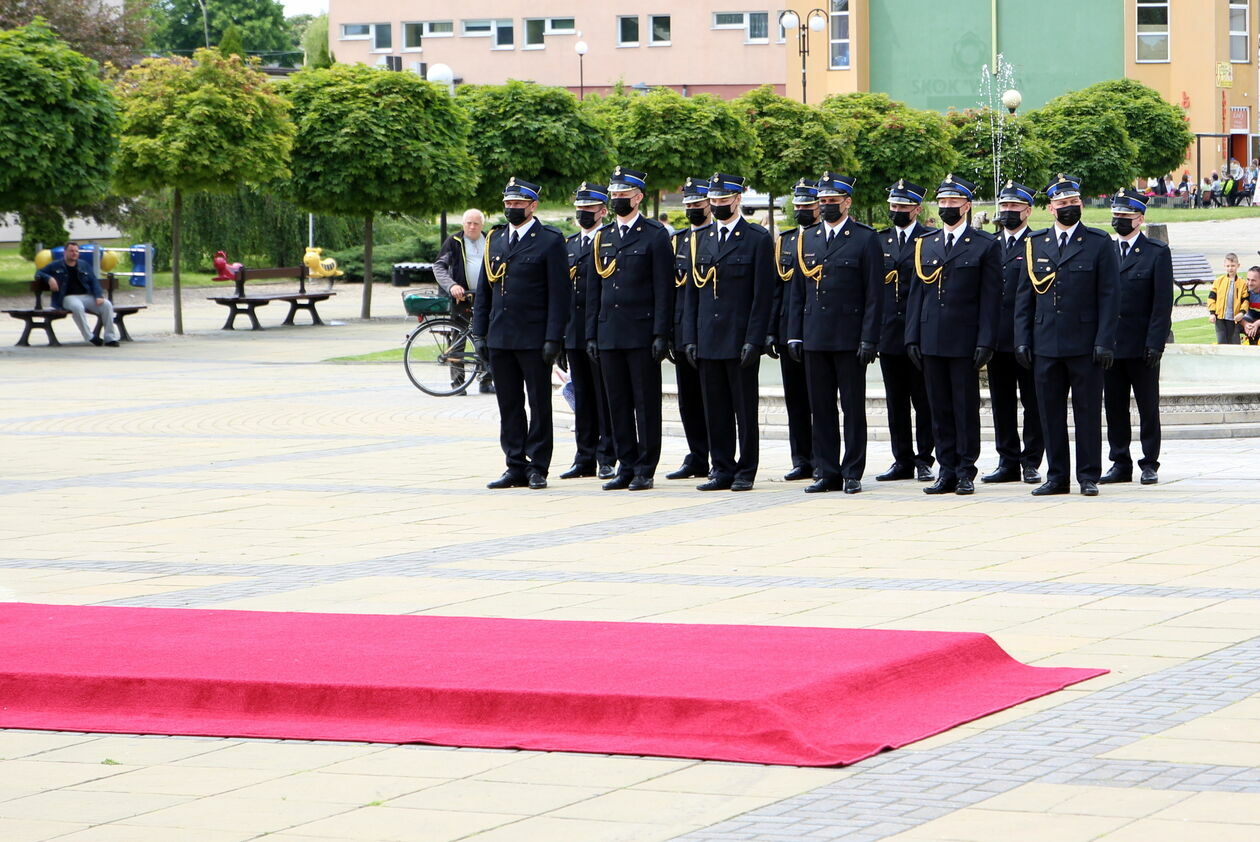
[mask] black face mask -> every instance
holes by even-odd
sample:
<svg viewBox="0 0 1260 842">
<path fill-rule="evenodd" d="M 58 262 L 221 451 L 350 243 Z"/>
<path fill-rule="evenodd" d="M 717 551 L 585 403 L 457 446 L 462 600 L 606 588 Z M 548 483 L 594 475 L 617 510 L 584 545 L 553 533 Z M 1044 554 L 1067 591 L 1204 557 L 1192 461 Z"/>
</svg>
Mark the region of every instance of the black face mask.
<svg viewBox="0 0 1260 842">
<path fill-rule="evenodd" d="M 997 220 L 1002 227 L 1009 231 L 1014 231 L 1019 229 L 1023 225 L 1022 212 L 1011 210 L 1004 210 L 997 213 Z"/>
<path fill-rule="evenodd" d="M 889 212 L 889 218 L 892 224 L 899 228 L 903 228 L 911 224 L 912 220 L 910 211 L 898 210 Z"/>
<path fill-rule="evenodd" d="M 588 210 L 578 210 L 576 213 L 576 220 L 578 225 L 584 229 L 589 229 L 596 224 L 596 216 L 594 211 Z"/>
<path fill-rule="evenodd" d="M 726 221 L 734 216 L 734 207 L 731 205 L 712 205 L 711 210 L 714 217 L 721 221 Z"/>
<path fill-rule="evenodd" d="M 1081 220 L 1082 207 L 1078 205 L 1072 205 L 1059 208 L 1055 212 L 1056 219 L 1063 227 L 1071 227 Z"/>
<path fill-rule="evenodd" d="M 817 209 L 809 208 L 811 209 L 797 209 L 795 212 L 795 219 L 800 226 L 806 227 L 814 225 L 817 221 Z"/>
<path fill-rule="evenodd" d="M 630 215 L 634 210 L 631 199 L 627 197 L 615 197 L 611 199 L 610 207 L 614 214 L 620 217 L 624 217 Z"/>
<path fill-rule="evenodd" d="M 963 212 L 961 207 L 939 207 L 939 218 L 946 226 L 953 226 L 960 222 L 963 217 Z"/>
<path fill-rule="evenodd" d="M 526 209 L 522 208 L 511 207 L 505 208 L 504 213 L 507 220 L 511 225 L 516 226 L 523 224 L 526 220 Z"/>
<path fill-rule="evenodd" d="M 839 221 L 843 218 L 844 212 L 839 204 L 828 203 L 821 205 L 821 214 L 823 219 L 828 222 L 834 223 Z"/>
<path fill-rule="evenodd" d="M 1126 217 L 1114 216 L 1111 221 L 1111 226 L 1120 236 L 1125 237 L 1129 236 L 1135 229 L 1135 224 L 1133 219 Z"/>
<path fill-rule="evenodd" d="M 708 210 L 704 208 L 688 208 L 686 211 L 687 218 L 691 225 L 698 227 L 706 224 L 708 220 Z"/>
</svg>

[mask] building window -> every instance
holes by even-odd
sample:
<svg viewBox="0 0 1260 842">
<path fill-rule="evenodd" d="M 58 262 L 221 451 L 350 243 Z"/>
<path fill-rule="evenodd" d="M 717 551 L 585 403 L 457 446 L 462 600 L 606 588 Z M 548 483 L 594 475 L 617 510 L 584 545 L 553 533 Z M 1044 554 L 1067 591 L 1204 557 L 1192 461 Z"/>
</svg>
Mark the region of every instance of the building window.
<svg viewBox="0 0 1260 842">
<path fill-rule="evenodd" d="M 546 19 L 524 19 L 524 38 L 523 49 L 541 49 L 544 45 L 544 36 L 546 29 Z"/>
<path fill-rule="evenodd" d="M 341 24 L 341 40 L 366 40 L 371 38 L 372 24 Z"/>
<path fill-rule="evenodd" d="M 514 48 L 514 28 L 512 19 L 494 20 L 494 44 L 493 49 L 498 49 L 509 50 Z"/>
<path fill-rule="evenodd" d="M 1230 39 L 1230 58 L 1233 63 L 1249 63 L 1250 57 L 1249 10 L 1251 0 L 1230 0 L 1229 5 Z"/>
<path fill-rule="evenodd" d="M 765 44 L 769 42 L 769 12 L 718 12 L 713 15 L 712 28 L 716 30 L 725 29 L 733 30 L 740 29 L 745 30 L 745 43 Z"/>
<path fill-rule="evenodd" d="M 373 52 L 389 52 L 392 48 L 392 24 L 373 24 Z"/>
<path fill-rule="evenodd" d="M 746 25 L 745 13 L 719 13 L 714 13 L 712 29 L 743 29 Z"/>
<path fill-rule="evenodd" d="M 620 16 L 618 19 L 618 40 L 617 45 L 620 47 L 635 47 L 639 46 L 639 20 L 638 16 Z"/>
<path fill-rule="evenodd" d="M 418 51 L 422 50 L 423 30 L 424 26 L 423 23 L 413 22 L 403 22 L 404 42 L 403 47 L 404 51 Z"/>
<path fill-rule="evenodd" d="M 1170 38 L 1169 11 L 1169 0 L 1136 0 L 1136 42 L 1135 61 L 1140 62 L 1168 62 L 1170 58 L 1169 42 Z"/>
<path fill-rule="evenodd" d="M 423 23 L 424 29 L 424 35 L 428 37 L 452 37 L 454 34 L 454 26 L 453 21 L 427 21 Z"/>
<path fill-rule="evenodd" d="M 405 51 L 421 51 L 423 39 L 427 37 L 452 37 L 454 33 L 453 21 L 426 21 L 424 22 L 403 22 L 404 42 L 403 47 Z"/>
<path fill-rule="evenodd" d="M 851 65 L 850 15 L 849 0 L 831 0 L 830 8 L 829 53 L 830 57 L 829 64 L 830 69 L 849 69 Z"/>
<path fill-rule="evenodd" d="M 651 15 L 649 19 L 650 39 L 649 46 L 669 46 L 671 43 L 671 15 Z"/>
<path fill-rule="evenodd" d="M 466 20 L 462 21 L 462 35 L 465 37 L 489 37 L 492 32 L 493 21 L 486 19 L 478 19 L 476 20 Z"/>
<path fill-rule="evenodd" d="M 568 18 L 548 18 L 546 21 L 546 34 L 551 35 L 576 34 L 576 26 L 574 18 L 570 17 Z"/>
</svg>

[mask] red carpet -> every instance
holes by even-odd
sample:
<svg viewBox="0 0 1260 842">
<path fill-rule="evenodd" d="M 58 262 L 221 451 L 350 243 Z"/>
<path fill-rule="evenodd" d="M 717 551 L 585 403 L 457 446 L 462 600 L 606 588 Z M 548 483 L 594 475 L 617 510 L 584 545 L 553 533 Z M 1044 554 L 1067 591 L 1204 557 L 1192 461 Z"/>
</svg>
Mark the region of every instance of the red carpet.
<svg viewBox="0 0 1260 842">
<path fill-rule="evenodd" d="M 543 621 L 423 616 L 393 616 L 0 604 L 0 727 L 105 732 L 345 740 L 669 756 L 810 766 L 851 763 L 1106 672 L 1097 669 L 1035 668 L 1014 661 L 984 634 L 749 626 Z"/>
</svg>

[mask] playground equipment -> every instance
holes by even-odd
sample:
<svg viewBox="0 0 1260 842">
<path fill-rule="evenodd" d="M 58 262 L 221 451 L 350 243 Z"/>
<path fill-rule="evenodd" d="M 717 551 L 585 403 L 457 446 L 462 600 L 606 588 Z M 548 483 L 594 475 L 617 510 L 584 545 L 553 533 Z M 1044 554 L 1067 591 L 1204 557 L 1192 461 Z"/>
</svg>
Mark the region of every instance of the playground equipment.
<svg viewBox="0 0 1260 842">
<path fill-rule="evenodd" d="M 242 263 L 228 263 L 227 256 L 225 252 L 221 250 L 215 253 L 213 263 L 218 275 L 212 280 L 219 281 L 236 280 L 239 272 L 242 267 Z"/>
<path fill-rule="evenodd" d="M 335 259 L 329 258 L 322 258 L 322 248 L 312 247 L 308 247 L 302 260 L 308 271 L 308 277 L 315 278 L 331 278 L 343 276 L 344 272 L 338 269 Z"/>
</svg>

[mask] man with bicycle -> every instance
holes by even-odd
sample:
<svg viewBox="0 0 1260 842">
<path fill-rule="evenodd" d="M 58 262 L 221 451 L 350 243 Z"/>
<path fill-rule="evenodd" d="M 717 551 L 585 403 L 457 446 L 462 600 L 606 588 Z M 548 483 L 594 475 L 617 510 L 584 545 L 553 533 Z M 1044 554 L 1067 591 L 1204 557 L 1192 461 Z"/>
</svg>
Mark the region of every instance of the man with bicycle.
<svg viewBox="0 0 1260 842">
<path fill-rule="evenodd" d="M 433 265 L 433 271 L 439 287 L 453 299 L 452 316 L 465 321 L 472 320 L 472 301 L 477 289 L 485 247 L 484 226 L 484 215 L 479 209 L 471 208 L 464 212 L 462 219 L 462 230 L 447 239 L 441 247 Z M 480 393 L 494 393 L 494 387 L 491 373 L 487 370 L 481 379 L 479 389 Z M 454 373 L 462 382 L 463 372 L 460 366 Z M 454 350 L 462 353 L 462 346 Z"/>
</svg>

